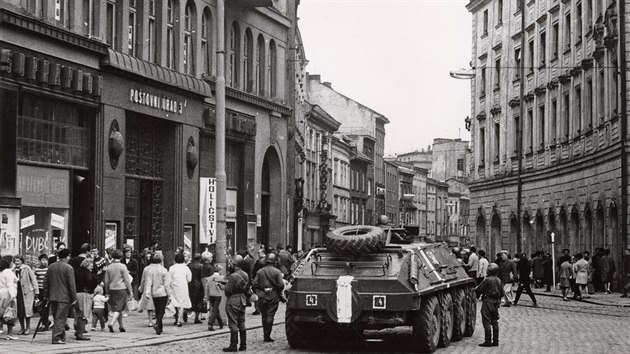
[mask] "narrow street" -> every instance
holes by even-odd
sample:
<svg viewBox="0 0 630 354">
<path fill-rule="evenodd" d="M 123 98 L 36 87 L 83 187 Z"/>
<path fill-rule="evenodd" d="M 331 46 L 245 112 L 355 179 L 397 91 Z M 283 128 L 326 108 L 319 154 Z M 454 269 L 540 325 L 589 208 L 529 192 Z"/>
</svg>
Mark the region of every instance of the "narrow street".
<svg viewBox="0 0 630 354">
<path fill-rule="evenodd" d="M 515 353 L 573 353 L 577 352 L 592 353 L 630 353 L 630 340 L 627 325 L 630 321 L 630 308 L 610 304 L 598 301 L 595 297 L 606 299 L 605 295 L 595 295 L 590 302 L 563 302 L 559 297 L 538 296 L 539 308 L 533 308 L 529 298 L 522 298 L 518 307 L 501 308 L 501 318 L 500 323 L 501 335 L 499 348 L 481 348 L 476 345 L 483 341 L 483 330 L 479 313 L 474 336 L 452 343 L 448 348 L 439 348 L 435 353 Z M 364 333 L 364 340 L 352 343 L 346 343 L 328 338 L 322 339 L 322 346 L 304 350 L 291 349 L 284 334 L 284 324 L 276 324 L 273 334 L 274 343 L 263 343 L 261 327 L 248 331 L 248 351 L 257 353 L 268 352 L 280 353 L 289 352 L 295 353 L 378 352 L 409 352 L 407 345 L 411 332 L 410 327 L 402 327 L 394 330 L 368 331 Z M 218 352 L 229 343 L 229 333 L 192 340 L 184 340 L 156 346 L 117 350 L 116 353 L 175 353 Z"/>
</svg>

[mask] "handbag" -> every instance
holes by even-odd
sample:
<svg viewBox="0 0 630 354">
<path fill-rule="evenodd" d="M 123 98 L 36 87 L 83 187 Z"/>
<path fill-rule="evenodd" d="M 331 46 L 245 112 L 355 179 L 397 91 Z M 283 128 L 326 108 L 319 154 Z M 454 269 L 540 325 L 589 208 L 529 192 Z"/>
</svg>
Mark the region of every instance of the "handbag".
<svg viewBox="0 0 630 354">
<path fill-rule="evenodd" d="M 127 307 L 129 311 L 137 311 L 139 308 L 139 304 L 137 300 L 135 298 L 131 297 L 127 302 Z"/>
<path fill-rule="evenodd" d="M 14 325 L 17 317 L 17 312 L 15 308 L 14 307 L 15 305 L 12 301 L 12 304 L 6 308 L 2 318 L 5 325 L 11 326 Z"/>
</svg>

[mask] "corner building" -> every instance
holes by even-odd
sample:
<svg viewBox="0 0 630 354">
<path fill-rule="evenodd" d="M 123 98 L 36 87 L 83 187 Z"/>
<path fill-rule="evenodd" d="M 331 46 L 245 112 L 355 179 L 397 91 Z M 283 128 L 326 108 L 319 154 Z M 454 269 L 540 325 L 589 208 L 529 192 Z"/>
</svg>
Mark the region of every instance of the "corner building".
<svg viewBox="0 0 630 354">
<path fill-rule="evenodd" d="M 2 52 L 0 84 L 2 151 L 0 206 L 3 218 L 2 232 L 13 241 L 2 244 L 2 254 L 21 253 L 35 257 L 41 252 L 51 253 L 54 241 L 65 241 L 76 253 L 82 242 L 96 243 L 101 249 L 129 244 L 139 251 L 159 241 L 168 260 L 179 245 L 199 252 L 217 240 L 207 232 L 212 205 L 208 203 L 204 179 L 215 177 L 215 159 L 217 6 L 215 1 L 187 0 L 120 0 L 116 1 L 4 1 L 0 6 L 0 48 Z M 227 244 L 233 249 L 242 249 L 247 242 L 274 245 L 287 239 L 287 218 L 290 214 L 287 189 L 289 142 L 292 138 L 292 116 L 293 72 L 285 66 L 291 49 L 288 44 L 295 32 L 296 3 L 288 1 L 242 1 L 225 2 L 226 102 Z"/>
<path fill-rule="evenodd" d="M 537 250 L 552 251 L 547 232 L 555 232 L 556 253 L 567 247 L 573 253 L 590 251 L 592 255 L 595 248 L 610 248 L 617 265 L 621 264 L 623 249 L 627 246 L 628 164 L 626 146 L 628 141 L 627 114 L 626 55 L 626 23 L 625 2 L 597 0 L 567 1 L 473 0 L 466 6 L 473 16 L 472 39 L 472 64 L 475 75 L 471 83 L 471 118 L 469 122 L 472 135 L 471 193 L 469 226 L 472 242 L 492 256 L 502 249 L 529 254 Z"/>
</svg>

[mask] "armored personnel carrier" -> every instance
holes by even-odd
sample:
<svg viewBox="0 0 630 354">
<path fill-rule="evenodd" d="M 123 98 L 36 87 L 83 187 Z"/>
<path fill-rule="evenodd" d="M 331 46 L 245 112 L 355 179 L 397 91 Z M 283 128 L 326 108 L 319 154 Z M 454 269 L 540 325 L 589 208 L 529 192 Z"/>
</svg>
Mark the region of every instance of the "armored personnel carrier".
<svg viewBox="0 0 630 354">
<path fill-rule="evenodd" d="M 440 345 L 446 347 L 452 342 L 473 334 L 476 315 L 475 283 L 467 274 L 445 243 L 405 243 L 398 244 L 391 242 L 391 232 L 376 226 L 347 226 L 329 232 L 326 239 L 326 247 L 312 249 L 295 267 L 290 279 L 291 285 L 287 293 L 286 321 L 285 326 L 288 342 L 291 347 L 300 348 L 320 343 L 334 333 L 349 341 L 366 330 L 377 330 L 402 326 L 412 326 L 410 349 L 422 352 L 433 352 Z"/>
</svg>

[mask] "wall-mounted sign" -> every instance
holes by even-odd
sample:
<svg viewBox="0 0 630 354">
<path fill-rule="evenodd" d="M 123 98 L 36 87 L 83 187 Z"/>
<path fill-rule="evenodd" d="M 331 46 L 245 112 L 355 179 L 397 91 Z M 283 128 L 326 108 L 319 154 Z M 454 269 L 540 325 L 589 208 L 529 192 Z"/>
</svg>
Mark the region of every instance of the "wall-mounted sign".
<svg viewBox="0 0 630 354">
<path fill-rule="evenodd" d="M 116 249 L 118 230 L 118 223 L 116 222 L 105 222 L 105 249 Z"/>
<path fill-rule="evenodd" d="M 237 213 L 237 191 L 235 190 L 226 190 L 226 218 L 227 220 L 231 220 L 236 219 Z"/>
<path fill-rule="evenodd" d="M 39 167 L 32 166 L 18 165 L 17 188 L 17 196 L 22 198 L 22 205 L 31 206 L 55 208 L 69 208 L 69 194 L 70 179 L 68 170 Z"/>
<path fill-rule="evenodd" d="M 200 220 L 199 243 L 206 244 L 210 244 L 215 242 L 216 234 L 216 179 L 212 178 L 200 177 Z"/>
<path fill-rule="evenodd" d="M 51 213 L 51 226 L 61 229 L 64 229 L 65 227 L 65 219 L 63 216 L 53 213 Z"/>
<path fill-rule="evenodd" d="M 167 112 L 181 114 L 183 113 L 183 109 L 186 105 L 186 101 L 183 102 L 171 99 L 166 96 L 162 95 L 151 94 L 146 92 L 144 92 L 140 89 L 135 89 L 131 88 L 130 91 L 129 98 L 130 102 L 141 105 L 161 110 Z"/>
<path fill-rule="evenodd" d="M 193 226 L 191 225 L 184 225 L 184 250 L 191 251 L 192 251 L 193 230 Z"/>
<path fill-rule="evenodd" d="M 23 218 L 20 221 L 20 229 L 24 229 L 28 227 L 33 226 L 35 223 L 35 217 L 34 215 L 30 215 L 30 216 Z"/>
</svg>

